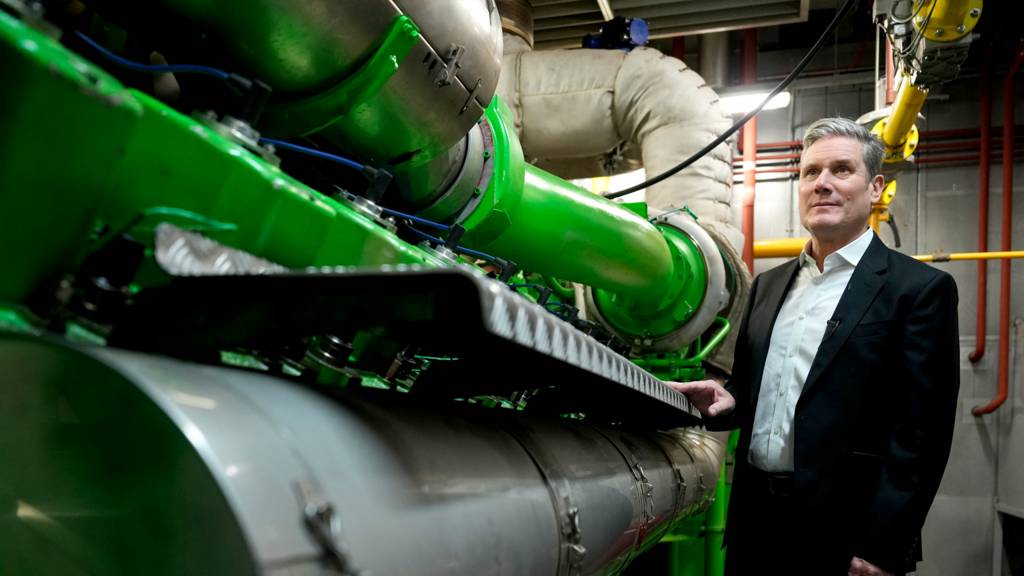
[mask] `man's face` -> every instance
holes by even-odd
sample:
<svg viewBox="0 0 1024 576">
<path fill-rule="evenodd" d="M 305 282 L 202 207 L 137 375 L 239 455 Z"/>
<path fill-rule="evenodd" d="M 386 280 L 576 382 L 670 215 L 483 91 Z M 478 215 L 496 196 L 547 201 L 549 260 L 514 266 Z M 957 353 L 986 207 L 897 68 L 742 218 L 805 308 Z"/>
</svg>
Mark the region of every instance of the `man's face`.
<svg viewBox="0 0 1024 576">
<path fill-rule="evenodd" d="M 815 237 L 826 240 L 851 240 L 866 229 L 872 203 L 880 199 L 884 181 L 882 176 L 869 177 L 863 157 L 863 144 L 855 139 L 839 136 L 834 136 L 819 140 L 803 151 L 800 168 L 799 203 L 801 224 Z"/>
</svg>

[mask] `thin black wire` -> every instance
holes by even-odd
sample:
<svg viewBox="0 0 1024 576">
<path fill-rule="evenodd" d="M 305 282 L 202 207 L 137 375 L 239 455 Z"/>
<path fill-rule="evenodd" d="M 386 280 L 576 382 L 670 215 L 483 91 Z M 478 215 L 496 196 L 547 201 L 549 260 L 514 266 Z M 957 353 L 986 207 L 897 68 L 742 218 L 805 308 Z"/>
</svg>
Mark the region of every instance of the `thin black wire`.
<svg viewBox="0 0 1024 576">
<path fill-rule="evenodd" d="M 659 183 L 691 165 L 726 140 L 754 116 L 775 96 L 787 87 L 803 70 L 811 60 L 820 50 L 853 5 L 856 0 L 846 0 L 832 21 L 811 49 L 788 76 L 782 80 L 760 104 L 741 118 L 726 131 L 700 150 L 685 160 L 668 170 L 637 185 L 615 192 L 603 196 L 608 199 L 614 199 L 643 189 Z"/>
<path fill-rule="evenodd" d="M 901 50 L 897 53 L 901 59 L 913 58 L 928 26 L 937 2 L 932 2 L 931 6 L 928 13 L 924 18 L 921 26 L 908 44 L 907 48 Z M 925 5 L 922 3 L 915 14 Z M 894 41 L 890 36 L 890 42 Z"/>
</svg>

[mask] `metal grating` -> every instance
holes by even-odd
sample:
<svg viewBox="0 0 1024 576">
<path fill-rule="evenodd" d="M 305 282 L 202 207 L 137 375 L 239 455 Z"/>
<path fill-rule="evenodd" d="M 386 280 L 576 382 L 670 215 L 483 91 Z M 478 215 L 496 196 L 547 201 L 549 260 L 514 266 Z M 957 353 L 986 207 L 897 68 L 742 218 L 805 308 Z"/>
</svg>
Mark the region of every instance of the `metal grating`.
<svg viewBox="0 0 1024 576">
<path fill-rule="evenodd" d="M 534 39 L 536 49 L 579 47 L 583 36 L 597 32 L 604 19 L 600 5 L 605 3 L 615 16 L 638 17 L 648 21 L 651 39 L 806 21 L 811 0 L 548 0 L 532 0 L 534 12 Z"/>
</svg>

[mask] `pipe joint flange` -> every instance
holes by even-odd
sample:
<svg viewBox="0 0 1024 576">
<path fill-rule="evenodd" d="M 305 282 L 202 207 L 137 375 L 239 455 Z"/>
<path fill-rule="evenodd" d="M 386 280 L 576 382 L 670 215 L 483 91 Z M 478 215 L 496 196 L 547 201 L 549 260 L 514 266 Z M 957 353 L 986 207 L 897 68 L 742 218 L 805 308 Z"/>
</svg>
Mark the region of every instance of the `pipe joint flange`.
<svg viewBox="0 0 1024 576">
<path fill-rule="evenodd" d="M 631 546 L 632 551 L 622 565 L 628 564 L 639 549 L 639 545 L 645 538 L 648 533 L 655 525 L 657 518 L 654 512 L 654 489 L 640 460 L 627 440 L 618 438 L 615 433 L 595 427 L 593 429 L 613 446 L 623 459 L 634 480 L 637 499 L 634 503 L 634 512 L 633 523 L 640 527 L 634 534 L 634 540 Z"/>
<path fill-rule="evenodd" d="M 885 163 L 894 163 L 903 162 L 909 159 L 916 150 L 919 139 L 919 130 L 915 124 L 910 129 L 905 139 L 897 145 L 891 147 L 886 145 L 884 160 Z M 871 132 L 881 139 L 888 122 L 888 117 L 880 120 L 872 127 Z"/>
<path fill-rule="evenodd" d="M 588 288 L 586 292 L 587 310 L 602 324 L 632 345 L 633 353 L 672 352 L 680 350 L 694 341 L 712 324 L 719 312 L 728 306 L 730 297 L 726 267 L 721 251 L 710 234 L 699 225 L 694 217 L 673 210 L 656 216 L 652 221 L 661 231 L 672 253 L 675 265 L 673 286 L 656 308 L 641 312 L 636 305 L 608 292 Z"/>
<path fill-rule="evenodd" d="M 444 184 L 444 189 L 437 198 L 428 205 L 416 211 L 423 217 L 439 221 L 448 221 L 461 214 L 466 206 L 472 204 L 475 196 L 480 194 L 480 184 L 485 178 L 485 173 L 492 169 L 493 143 L 491 138 L 485 138 L 483 132 L 484 128 L 478 123 L 466 134 L 458 168 L 449 181 Z"/>
<path fill-rule="evenodd" d="M 543 440 L 537 437 L 531 428 L 513 420 L 503 420 L 503 429 L 522 446 L 538 469 L 548 489 L 558 519 L 560 540 L 557 576 L 576 576 L 580 573 L 588 550 L 584 547 L 580 519 L 580 509 L 570 481 L 556 458 L 545 448 Z"/>
</svg>

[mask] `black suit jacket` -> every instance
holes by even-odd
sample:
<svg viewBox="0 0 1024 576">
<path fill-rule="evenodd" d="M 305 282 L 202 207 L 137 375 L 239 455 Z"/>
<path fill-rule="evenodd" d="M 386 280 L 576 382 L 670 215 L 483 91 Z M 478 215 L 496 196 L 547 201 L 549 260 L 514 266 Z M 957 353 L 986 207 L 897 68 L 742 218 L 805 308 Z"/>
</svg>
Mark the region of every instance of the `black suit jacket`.
<svg viewBox="0 0 1024 576">
<path fill-rule="evenodd" d="M 938 487 L 947 461 L 955 418 L 959 384 L 959 353 L 956 285 L 950 275 L 891 250 L 875 236 L 854 272 L 838 304 L 811 367 L 794 414 L 795 511 L 809 532 L 846 539 L 850 553 L 899 574 L 920 559 L 920 531 Z M 738 402 L 732 415 L 708 422 L 711 429 L 741 428 L 727 530 L 728 542 L 735 542 L 733 531 L 756 530 L 763 519 L 743 517 L 748 497 L 743 480 L 751 474 L 747 461 L 753 418 L 774 323 L 799 267 L 796 259 L 760 275 L 754 283 L 737 344 L 733 374 L 726 387 Z"/>
</svg>

